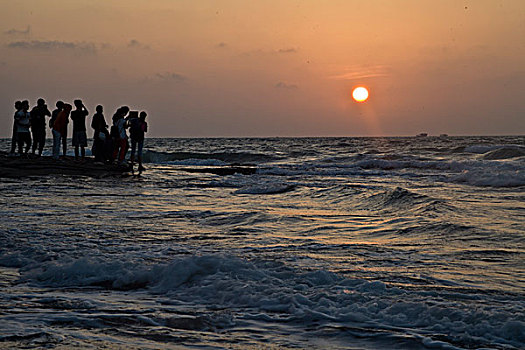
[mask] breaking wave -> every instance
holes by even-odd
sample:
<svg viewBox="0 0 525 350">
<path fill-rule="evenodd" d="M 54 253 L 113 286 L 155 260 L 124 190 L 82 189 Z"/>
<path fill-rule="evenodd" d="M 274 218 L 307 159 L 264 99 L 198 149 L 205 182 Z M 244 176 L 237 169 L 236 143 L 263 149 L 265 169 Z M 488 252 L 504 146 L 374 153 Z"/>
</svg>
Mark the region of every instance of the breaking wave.
<svg viewBox="0 0 525 350">
<path fill-rule="evenodd" d="M 509 159 L 521 157 L 525 156 L 525 147 L 513 146 L 514 147 L 509 146 L 503 147 L 487 152 L 483 155 L 483 159 L 490 160 Z"/>
<path fill-rule="evenodd" d="M 525 341 L 525 322 L 520 311 L 520 297 L 516 296 L 516 305 L 509 304 L 505 310 L 496 311 L 485 300 L 476 304 L 475 295 L 469 294 L 470 305 L 464 303 L 460 292 L 444 290 L 402 290 L 379 281 L 345 278 L 340 275 L 324 270 L 299 270 L 277 262 L 244 260 L 239 258 L 216 255 L 205 255 L 175 259 L 169 263 L 149 266 L 122 261 L 103 261 L 87 258 L 66 262 L 57 261 L 44 263 L 42 267 L 26 272 L 21 279 L 27 283 L 42 287 L 79 287 L 88 286 L 116 290 L 144 290 L 155 295 L 165 295 L 175 304 L 210 305 L 217 309 L 243 310 L 245 319 L 259 321 L 291 324 L 321 332 L 325 327 L 348 327 L 352 329 L 374 328 L 376 333 L 388 337 L 408 337 L 404 329 L 410 329 L 414 342 L 426 345 L 439 343 L 440 347 L 455 346 L 511 346 L 520 347 Z M 92 308 L 92 304 L 73 301 L 73 307 Z M 194 330 L 204 328 L 206 324 L 195 320 Z M 498 295 L 491 295 L 492 303 L 497 303 Z M 230 326 L 235 325 L 236 319 L 227 319 Z M 432 302 L 428 302 L 428 294 L 433 294 Z M 184 320 L 174 319 L 175 326 Z M 64 301 L 46 300 L 55 304 Z M 158 319 L 150 323 L 154 326 L 159 323 Z"/>
</svg>

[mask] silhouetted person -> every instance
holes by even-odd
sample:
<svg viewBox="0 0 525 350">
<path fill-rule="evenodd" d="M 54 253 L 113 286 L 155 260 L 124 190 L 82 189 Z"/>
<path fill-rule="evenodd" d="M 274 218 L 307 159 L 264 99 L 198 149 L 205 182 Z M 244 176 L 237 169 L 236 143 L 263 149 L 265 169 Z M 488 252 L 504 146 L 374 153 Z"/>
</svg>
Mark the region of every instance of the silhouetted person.
<svg viewBox="0 0 525 350">
<path fill-rule="evenodd" d="M 27 154 L 31 146 L 31 140 L 30 127 L 31 125 L 29 109 L 29 103 L 26 99 L 21 103 L 22 109 L 16 113 L 15 118 L 17 125 L 17 135 L 18 149 L 20 155 Z M 25 152 L 23 152 L 23 147 L 25 143 Z"/>
<path fill-rule="evenodd" d="M 137 147 L 137 157 L 139 165 L 138 167 L 138 171 L 141 172 L 145 169 L 142 165 L 142 154 L 145 135 L 148 126 L 145 120 L 147 116 L 146 112 L 142 111 L 140 114 L 140 118 L 130 118 L 128 121 L 130 130 L 131 148 L 131 166 L 133 167 L 134 160 L 135 156 L 135 150 Z"/>
<path fill-rule="evenodd" d="M 13 122 L 13 126 L 12 141 L 11 146 L 10 155 L 14 155 L 16 148 L 18 139 L 17 134 L 18 125 L 17 124 L 17 113 L 22 110 L 22 102 L 20 101 L 16 101 L 14 105 L 15 109 L 14 119 Z"/>
<path fill-rule="evenodd" d="M 96 161 L 103 162 L 108 159 L 107 154 L 107 145 L 109 141 L 109 133 L 107 129 L 108 126 L 105 120 L 103 113 L 103 106 L 99 105 L 96 108 L 96 112 L 93 116 L 91 126 L 94 130 L 93 141 L 93 146 L 92 151 Z"/>
<path fill-rule="evenodd" d="M 125 118 L 127 127 L 129 127 L 137 121 L 139 120 L 139 112 L 137 111 L 131 111 L 127 114 L 129 115 Z"/>
<path fill-rule="evenodd" d="M 49 124 L 50 128 L 53 129 L 54 123 L 59 113 L 63 110 L 64 106 L 64 102 L 60 100 L 56 102 L 56 108 L 52 113 L 52 115 Z M 63 155 L 65 158 L 67 151 L 67 124 L 69 123 L 69 119 L 67 119 L 66 122 L 66 132 L 65 137 L 61 138 L 62 142 L 63 150 Z M 54 134 L 53 137 L 54 139 Z"/>
<path fill-rule="evenodd" d="M 130 128 L 132 124 L 135 125 L 139 120 L 139 112 L 137 111 L 131 111 L 127 114 L 129 115 L 125 118 L 126 124 L 125 123 L 126 128 Z M 130 144 L 129 140 L 131 140 L 131 129 L 130 132 L 129 139 L 127 145 L 127 149 L 129 149 Z"/>
<path fill-rule="evenodd" d="M 124 118 L 129 111 L 129 107 L 125 106 L 119 108 L 113 117 L 113 124 L 111 134 L 113 142 L 113 152 L 112 159 L 117 159 L 118 155 L 118 160 L 121 164 L 125 164 L 124 159 L 127 151 L 128 145 L 126 130 L 126 121 Z"/>
<path fill-rule="evenodd" d="M 81 100 L 78 99 L 74 101 L 76 109 L 71 112 L 71 118 L 73 122 L 73 133 L 72 144 L 75 148 L 75 160 L 78 160 L 79 152 L 79 146 L 81 150 L 82 161 L 85 159 L 85 148 L 87 145 L 87 138 L 85 120 L 88 114 L 88 111 L 83 104 Z"/>
<path fill-rule="evenodd" d="M 71 104 L 64 104 L 63 109 L 59 111 L 53 123 L 53 131 L 52 129 L 53 137 L 53 158 L 58 159 L 60 151 L 60 144 L 63 139 L 67 136 L 67 129 L 69 114 L 72 108 Z M 66 153 L 64 148 L 64 158 Z"/>
<path fill-rule="evenodd" d="M 45 118 L 51 116 L 51 114 L 47 107 L 44 100 L 41 98 L 37 100 L 37 105 L 32 109 L 30 113 L 31 125 L 31 129 L 33 137 L 33 144 L 32 151 L 33 155 L 38 147 L 39 152 L 38 155 L 41 155 L 45 144 L 46 136 L 46 122 Z"/>
</svg>

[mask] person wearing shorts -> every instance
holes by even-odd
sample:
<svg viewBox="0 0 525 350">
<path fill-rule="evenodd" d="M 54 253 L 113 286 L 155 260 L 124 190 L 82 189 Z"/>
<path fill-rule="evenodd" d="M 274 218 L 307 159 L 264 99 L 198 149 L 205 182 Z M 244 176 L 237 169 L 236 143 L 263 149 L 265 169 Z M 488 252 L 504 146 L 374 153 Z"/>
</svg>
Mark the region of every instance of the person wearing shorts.
<svg viewBox="0 0 525 350">
<path fill-rule="evenodd" d="M 72 144 L 75 148 L 75 160 L 78 160 L 79 154 L 79 146 L 81 150 L 82 161 L 85 159 L 85 147 L 87 147 L 87 143 L 86 124 L 85 122 L 88 115 L 88 111 L 83 104 L 82 101 L 77 99 L 74 102 L 76 109 L 71 112 L 71 118 L 73 121 L 73 133 Z"/>
</svg>

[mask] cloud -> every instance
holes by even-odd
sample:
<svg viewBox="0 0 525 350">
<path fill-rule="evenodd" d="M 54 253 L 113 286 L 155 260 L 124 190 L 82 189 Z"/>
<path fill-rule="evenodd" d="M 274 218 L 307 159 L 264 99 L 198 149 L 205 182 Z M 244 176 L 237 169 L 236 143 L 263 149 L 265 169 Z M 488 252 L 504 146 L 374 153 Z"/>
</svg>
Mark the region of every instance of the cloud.
<svg viewBox="0 0 525 350">
<path fill-rule="evenodd" d="M 142 43 L 135 39 L 131 39 L 133 40 L 130 40 L 127 46 L 128 48 L 132 48 L 148 50 L 150 49 L 150 46 Z"/>
<path fill-rule="evenodd" d="M 4 34 L 9 35 L 29 35 L 31 32 L 31 26 L 28 25 L 26 29 L 25 30 L 11 29 L 4 32 Z"/>
<path fill-rule="evenodd" d="M 187 77 L 178 73 L 170 72 L 166 72 L 168 73 L 156 73 L 155 78 L 165 81 L 178 82 L 178 83 L 183 82 L 187 80 Z"/>
<path fill-rule="evenodd" d="M 291 89 L 298 89 L 298 86 L 295 84 L 291 84 L 284 82 L 280 81 L 282 82 L 278 82 L 275 86 L 276 88 Z"/>
<path fill-rule="evenodd" d="M 384 65 L 378 65 L 374 66 L 358 66 L 348 67 L 343 70 L 346 72 L 330 76 L 331 79 L 340 80 L 356 80 L 368 78 L 383 77 L 389 75 L 389 67 Z"/>
<path fill-rule="evenodd" d="M 269 51 L 259 49 L 245 52 L 240 54 L 240 56 L 248 57 L 253 56 L 260 56 L 258 57 L 277 55 L 282 55 L 298 53 L 298 49 L 292 48 L 281 48 L 281 49 Z"/>
<path fill-rule="evenodd" d="M 68 50 L 75 51 L 88 54 L 97 54 L 97 47 L 94 43 L 86 42 L 80 42 L 80 43 L 60 41 L 55 40 L 53 41 L 47 41 L 33 40 L 31 41 L 20 41 L 12 42 L 7 45 L 8 48 L 16 49 L 33 50 L 40 51 L 63 50 Z"/>
<path fill-rule="evenodd" d="M 297 49 L 293 48 L 286 48 L 284 49 L 279 49 L 277 52 L 277 53 L 282 54 L 297 53 L 298 51 Z"/>
</svg>

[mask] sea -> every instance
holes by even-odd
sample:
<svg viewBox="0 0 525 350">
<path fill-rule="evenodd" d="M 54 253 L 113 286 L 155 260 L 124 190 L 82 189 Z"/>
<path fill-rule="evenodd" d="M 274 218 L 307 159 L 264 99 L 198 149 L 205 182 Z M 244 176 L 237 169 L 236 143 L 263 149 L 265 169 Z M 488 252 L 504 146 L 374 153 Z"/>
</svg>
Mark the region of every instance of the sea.
<svg viewBox="0 0 525 350">
<path fill-rule="evenodd" d="M 146 171 L 140 176 L 94 178 L 81 176 L 35 176 L 0 180 L 0 348 L 50 349 L 525 349 L 525 136 L 427 137 L 333 138 L 147 138 L 144 156 Z M 253 174 L 218 175 L 209 169 L 227 169 L 233 166 L 255 169 Z M 3 139 L 0 147 L 7 152 L 10 140 Z"/>
</svg>

